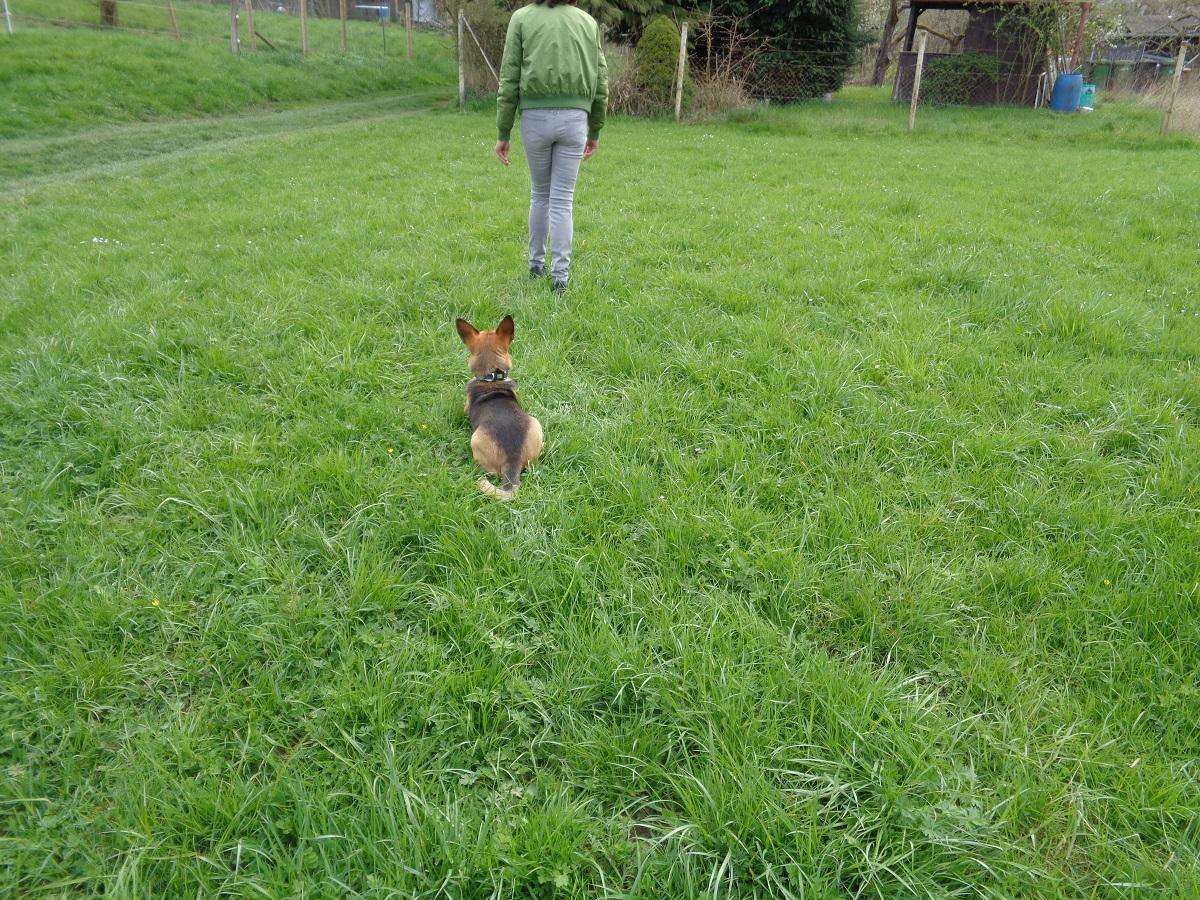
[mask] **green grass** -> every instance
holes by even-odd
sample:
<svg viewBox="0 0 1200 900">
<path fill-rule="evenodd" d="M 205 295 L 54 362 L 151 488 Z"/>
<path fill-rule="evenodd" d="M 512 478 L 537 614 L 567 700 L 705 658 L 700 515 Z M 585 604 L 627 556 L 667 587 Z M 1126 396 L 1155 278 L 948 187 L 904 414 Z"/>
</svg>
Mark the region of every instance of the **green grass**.
<svg viewBox="0 0 1200 900">
<path fill-rule="evenodd" d="M 0 659 L 0 881 L 8 895 L 624 897 L 1196 896 L 1198 852 L 1200 338 L 1195 143 L 1158 139 L 1146 114 L 1118 105 L 1069 120 L 1015 110 L 922 111 L 916 135 L 904 133 L 906 112 L 869 91 L 707 126 L 614 121 L 579 183 L 575 280 L 565 301 L 524 276 L 525 171 L 495 164 L 489 113 L 326 114 L 236 119 L 229 143 L 181 125 L 166 155 L 108 165 L 102 146 L 144 147 L 138 127 L 67 154 L 57 180 L 20 163 L 0 190 Z M 480 496 L 461 403 L 466 360 L 452 320 L 493 323 L 506 312 L 517 318 L 516 373 L 525 404 L 546 426 L 547 451 L 509 506 Z"/>
<path fill-rule="evenodd" d="M 164 4 L 120 3 L 118 30 L 81 27 L 100 20 L 94 0 L 9 0 L 16 19 L 16 32 L 0 46 L 0 138 L 68 134 L 101 123 L 117 123 L 184 115 L 195 116 L 388 92 L 436 89 L 448 96 L 452 91 L 454 64 L 443 35 L 419 30 L 414 37 L 414 62 L 406 60 L 403 28 L 390 27 L 386 57 L 379 26 L 354 20 L 348 24 L 348 54 L 340 53 L 340 26 L 336 20 L 310 19 L 310 57 L 300 55 L 299 18 L 262 12 L 256 16 L 256 29 L 279 48 L 251 53 L 246 33 L 241 57 L 230 53 L 228 8 L 179 0 L 176 5 L 183 41 L 174 41 L 168 34 L 155 37 L 127 29 L 168 28 Z M 47 21 L 57 19 L 80 27 L 51 27 Z"/>
</svg>

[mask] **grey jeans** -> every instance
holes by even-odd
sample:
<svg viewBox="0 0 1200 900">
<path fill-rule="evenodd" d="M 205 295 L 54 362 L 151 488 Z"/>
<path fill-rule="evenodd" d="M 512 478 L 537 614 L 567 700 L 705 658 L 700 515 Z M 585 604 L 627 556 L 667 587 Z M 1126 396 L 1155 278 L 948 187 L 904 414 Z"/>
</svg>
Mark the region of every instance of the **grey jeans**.
<svg viewBox="0 0 1200 900">
<path fill-rule="evenodd" d="M 551 256 L 551 277 L 555 280 L 567 281 L 570 266 L 573 235 L 573 195 L 587 136 L 588 114 L 585 110 L 561 108 L 525 109 L 521 115 L 521 135 L 530 170 L 531 186 L 529 261 L 531 267 L 544 267 L 548 237 Z"/>
</svg>

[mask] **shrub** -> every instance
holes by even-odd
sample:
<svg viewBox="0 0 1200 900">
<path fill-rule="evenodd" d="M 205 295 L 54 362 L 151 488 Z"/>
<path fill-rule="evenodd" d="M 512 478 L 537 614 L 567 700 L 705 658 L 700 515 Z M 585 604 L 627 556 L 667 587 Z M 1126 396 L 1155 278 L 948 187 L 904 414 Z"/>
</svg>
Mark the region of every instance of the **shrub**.
<svg viewBox="0 0 1200 900">
<path fill-rule="evenodd" d="M 662 112 L 673 108 L 675 83 L 680 49 L 680 36 L 673 22 L 665 17 L 659 17 L 650 23 L 637 44 L 634 55 L 634 80 L 642 100 L 651 112 Z M 686 76 L 684 86 L 684 102 L 687 106 L 695 93 L 695 85 L 691 77 Z"/>
<path fill-rule="evenodd" d="M 934 59 L 930 61 L 923 76 L 922 89 L 922 99 L 930 103 L 953 104 L 969 104 L 978 88 L 986 82 L 993 82 L 999 77 L 1000 65 L 998 57 L 988 54 L 968 52 L 956 55 Z"/>
</svg>

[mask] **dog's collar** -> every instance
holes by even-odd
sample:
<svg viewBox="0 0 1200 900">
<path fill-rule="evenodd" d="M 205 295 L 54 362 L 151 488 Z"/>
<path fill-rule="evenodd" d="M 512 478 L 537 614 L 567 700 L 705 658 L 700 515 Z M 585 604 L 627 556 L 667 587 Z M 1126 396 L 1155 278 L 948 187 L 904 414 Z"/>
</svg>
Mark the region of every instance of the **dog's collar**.
<svg viewBox="0 0 1200 900">
<path fill-rule="evenodd" d="M 480 382 L 489 383 L 499 381 L 509 381 L 509 372 L 506 370 L 501 370 L 497 369 L 491 373 L 484 375 L 476 375 L 473 380 Z"/>
</svg>

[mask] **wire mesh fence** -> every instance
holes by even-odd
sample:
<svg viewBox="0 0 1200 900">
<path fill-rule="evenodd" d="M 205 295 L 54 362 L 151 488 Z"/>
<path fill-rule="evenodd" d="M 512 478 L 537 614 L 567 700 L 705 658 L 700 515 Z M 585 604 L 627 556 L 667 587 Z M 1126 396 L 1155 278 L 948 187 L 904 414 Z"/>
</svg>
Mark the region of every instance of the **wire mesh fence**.
<svg viewBox="0 0 1200 900">
<path fill-rule="evenodd" d="M 1194 77 L 1181 79 L 1177 92 L 1172 100 L 1172 86 L 1169 81 L 1163 80 L 1144 93 L 1144 100 L 1162 111 L 1164 117 L 1163 132 L 1173 134 L 1200 134 L 1200 78 Z"/>
<path fill-rule="evenodd" d="M 694 37 L 689 44 L 689 63 L 699 87 L 712 82 L 721 85 L 736 84 L 749 101 L 793 102 L 825 96 L 840 87 L 857 57 L 851 48 L 815 40 L 764 38 L 749 28 L 743 18 L 710 14 L 699 17 L 694 23 Z"/>
<path fill-rule="evenodd" d="M 813 60 L 795 59 L 783 62 L 761 63 L 748 67 L 743 76 L 743 83 L 748 96 L 754 100 L 784 103 L 796 102 L 827 96 L 838 89 L 844 80 L 845 66 L 822 64 L 820 54 L 815 54 Z"/>
<path fill-rule="evenodd" d="M 756 103 L 788 103 L 828 98 L 845 83 L 870 83 L 874 62 L 864 53 L 848 58 L 842 48 L 810 47 L 790 52 L 786 58 L 752 50 L 725 35 L 726 44 L 736 51 L 724 56 L 706 53 L 704 29 L 688 55 L 689 86 L 685 94 L 691 112 L 702 116 Z M 1016 66 L 993 55 L 975 52 L 927 52 L 922 63 L 918 106 L 931 107 L 1004 103 L 1039 106 L 1048 103 L 1053 74 L 1032 65 Z M 476 1 L 459 8 L 464 10 L 460 58 L 465 96 L 489 97 L 498 90 L 497 73 L 504 46 L 505 18 L 488 12 L 497 9 Z M 659 111 L 639 101 L 633 80 L 626 77 L 633 62 L 628 46 L 615 45 L 607 47 L 610 71 L 610 106 L 619 112 L 650 114 Z M 1170 132 L 1200 133 L 1200 80 L 1184 80 L 1170 115 Z M 911 102 L 918 53 L 899 52 L 887 79 L 893 84 L 893 100 Z M 1170 104 L 1168 87 L 1165 81 L 1145 98 L 1165 111 Z M 468 9 L 476 14 L 475 19 L 465 13 Z"/>
<path fill-rule="evenodd" d="M 173 7 L 177 12 L 181 4 L 177 2 L 169 4 L 164 0 L 64 0 L 56 3 L 43 0 L 7 0 L 14 30 L 38 28 L 77 28 L 112 29 L 149 35 L 184 36 L 178 25 L 178 11 L 173 26 L 171 13 Z"/>
<path fill-rule="evenodd" d="M 508 14 L 488 0 L 471 0 L 463 4 L 445 3 L 439 11 L 441 21 L 445 23 L 445 27 L 454 31 L 457 46 L 463 97 L 486 97 L 495 94 L 499 89 L 498 75 L 507 29 Z"/>
<path fill-rule="evenodd" d="M 757 103 L 788 103 L 829 98 L 839 87 L 868 72 L 868 65 L 856 54 L 846 55 L 844 48 L 815 46 L 789 52 L 785 58 L 769 52 L 757 52 L 726 37 L 726 46 L 733 45 L 734 53 L 709 53 L 703 29 L 687 55 L 688 77 L 684 83 L 685 111 L 703 116 Z M 940 106 L 991 103 L 1032 103 L 1050 91 L 1044 73 L 1003 68 L 994 57 L 976 53 L 929 53 L 923 64 L 919 105 Z M 488 98 L 498 91 L 497 74 L 504 47 L 506 19 L 493 5 L 471 0 L 457 9 L 463 13 L 459 54 L 463 97 Z M 610 77 L 609 107 L 615 112 L 649 115 L 670 111 L 662 105 L 644 102 L 630 73 L 635 63 L 629 46 L 607 45 Z M 901 53 L 895 74 L 889 73 L 894 86 L 894 100 L 910 101 L 917 53 Z M 1183 104 L 1182 121 L 1187 121 L 1190 104 Z"/>
</svg>

